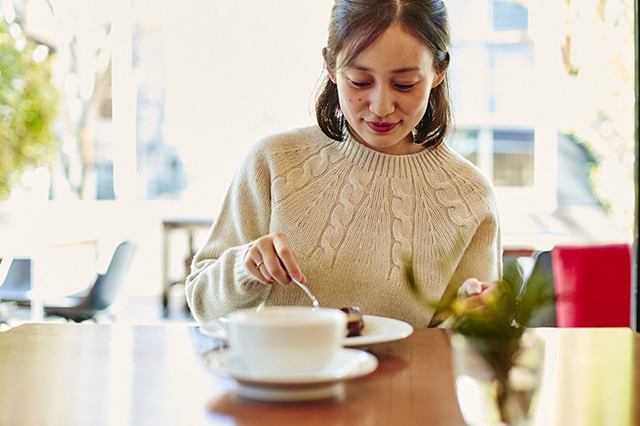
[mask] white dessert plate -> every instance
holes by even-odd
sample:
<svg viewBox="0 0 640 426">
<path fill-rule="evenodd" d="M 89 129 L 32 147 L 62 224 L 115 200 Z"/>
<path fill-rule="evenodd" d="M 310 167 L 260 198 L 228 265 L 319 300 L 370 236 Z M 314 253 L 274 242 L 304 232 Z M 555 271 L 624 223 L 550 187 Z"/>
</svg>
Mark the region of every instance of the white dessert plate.
<svg viewBox="0 0 640 426">
<path fill-rule="evenodd" d="M 388 342 L 403 339 L 407 337 L 413 333 L 413 327 L 409 324 L 400 320 L 385 317 L 368 315 L 363 315 L 364 325 L 360 336 L 345 337 L 344 342 L 344 346 L 352 347 L 357 346 L 365 346 L 373 344 Z"/>
<path fill-rule="evenodd" d="M 403 321 L 386 317 L 367 315 L 363 315 L 363 319 L 365 325 L 360 336 L 345 337 L 343 343 L 344 347 L 353 347 L 362 346 L 399 340 L 407 337 L 413 333 L 413 327 L 409 324 Z M 204 324 L 200 327 L 201 333 L 211 337 L 225 341 L 227 340 L 226 330 L 218 326 L 216 322 Z"/>
<path fill-rule="evenodd" d="M 378 365 L 378 361 L 376 357 L 364 351 L 355 349 L 341 349 L 328 365 L 319 371 L 308 373 L 291 373 L 283 374 L 263 373 L 248 369 L 230 349 L 207 352 L 203 357 L 206 366 L 216 373 L 231 377 L 238 382 L 238 394 L 243 397 L 260 400 L 283 401 L 294 401 L 318 399 L 341 396 L 344 392 L 344 386 L 343 381 L 363 376 L 374 371 Z"/>
</svg>

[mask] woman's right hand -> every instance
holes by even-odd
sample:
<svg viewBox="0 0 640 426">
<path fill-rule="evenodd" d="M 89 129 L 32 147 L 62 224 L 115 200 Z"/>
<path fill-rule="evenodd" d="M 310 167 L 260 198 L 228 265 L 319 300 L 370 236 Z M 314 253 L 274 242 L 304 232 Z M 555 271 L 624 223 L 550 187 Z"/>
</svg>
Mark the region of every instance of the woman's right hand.
<svg viewBox="0 0 640 426">
<path fill-rule="evenodd" d="M 265 284 L 272 284 L 276 282 L 283 284 L 291 283 L 290 276 L 303 283 L 307 281 L 300 269 L 297 257 L 290 247 L 286 236 L 280 232 L 274 232 L 258 239 L 250 246 L 245 255 L 244 264 L 250 274 Z"/>
</svg>

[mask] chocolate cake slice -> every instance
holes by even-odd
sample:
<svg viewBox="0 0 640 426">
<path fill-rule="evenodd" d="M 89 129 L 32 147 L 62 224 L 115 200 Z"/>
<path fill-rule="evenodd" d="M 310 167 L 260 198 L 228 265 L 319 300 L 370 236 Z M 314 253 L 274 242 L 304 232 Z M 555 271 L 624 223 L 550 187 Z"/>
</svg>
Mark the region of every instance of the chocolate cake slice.
<svg viewBox="0 0 640 426">
<path fill-rule="evenodd" d="M 360 308 L 352 306 L 353 307 L 344 307 L 340 309 L 347 314 L 347 337 L 360 336 L 363 328 L 364 328 L 364 323 L 363 316 L 361 312 Z"/>
</svg>

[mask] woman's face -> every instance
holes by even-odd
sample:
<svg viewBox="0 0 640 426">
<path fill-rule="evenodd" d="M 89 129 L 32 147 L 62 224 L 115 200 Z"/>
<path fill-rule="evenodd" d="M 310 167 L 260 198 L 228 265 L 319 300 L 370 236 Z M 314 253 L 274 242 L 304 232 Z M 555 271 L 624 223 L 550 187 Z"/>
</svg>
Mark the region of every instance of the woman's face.
<svg viewBox="0 0 640 426">
<path fill-rule="evenodd" d="M 350 127 L 351 132 L 358 141 L 378 151 L 397 155 L 414 153 L 424 148 L 413 143 L 410 134 L 425 114 L 431 89 L 441 83 L 445 72 L 437 74 L 433 66 L 433 55 L 424 43 L 394 24 L 387 29 L 379 38 L 357 56 L 349 67 L 340 67 L 341 56 L 338 55 L 338 72 L 328 74 L 337 87 L 340 107 Z"/>
</svg>

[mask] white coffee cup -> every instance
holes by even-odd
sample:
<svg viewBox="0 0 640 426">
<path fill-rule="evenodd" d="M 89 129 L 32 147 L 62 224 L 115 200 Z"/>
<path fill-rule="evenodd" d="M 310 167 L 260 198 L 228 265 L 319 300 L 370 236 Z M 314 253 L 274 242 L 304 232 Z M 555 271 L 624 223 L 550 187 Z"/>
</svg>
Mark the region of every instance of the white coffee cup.
<svg viewBox="0 0 640 426">
<path fill-rule="evenodd" d="M 338 309 L 324 308 L 314 310 L 306 307 L 286 306 L 266 307 L 261 310 L 246 309 L 233 312 L 228 317 L 228 332 L 230 349 L 237 355 L 244 366 L 252 371 L 267 374 L 295 374 L 316 372 L 329 363 L 331 359 L 341 348 L 346 329 L 346 314 Z"/>
</svg>

